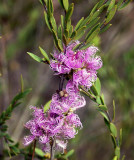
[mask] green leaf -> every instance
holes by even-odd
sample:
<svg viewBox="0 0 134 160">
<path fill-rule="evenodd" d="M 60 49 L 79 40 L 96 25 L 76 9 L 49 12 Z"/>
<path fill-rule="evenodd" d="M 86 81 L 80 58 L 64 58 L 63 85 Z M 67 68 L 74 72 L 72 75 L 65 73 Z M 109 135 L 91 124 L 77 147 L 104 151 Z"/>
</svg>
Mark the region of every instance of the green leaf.
<svg viewBox="0 0 134 160">
<path fill-rule="evenodd" d="M 41 157 L 44 157 L 45 153 L 40 149 L 39 148 L 35 148 L 35 153 Z"/>
<path fill-rule="evenodd" d="M 96 97 L 98 94 L 98 93 L 94 84 L 91 86 L 91 90 Z"/>
<path fill-rule="evenodd" d="M 50 15 L 54 14 L 53 13 L 53 5 L 52 0 L 47 0 L 47 13 L 50 18 Z"/>
<path fill-rule="evenodd" d="M 71 38 L 75 39 L 73 40 L 78 40 L 79 39 L 85 34 L 85 30 L 86 26 L 84 26 L 82 27 L 76 31 L 72 33 Z M 73 35 L 73 34 L 74 34 L 74 38 Z M 75 34 L 73 33 L 75 33 L 77 34 Z"/>
<path fill-rule="evenodd" d="M 48 60 L 46 61 L 50 62 L 50 60 L 47 54 L 44 49 L 43 49 L 39 46 L 40 51 L 43 56 L 44 56 L 45 60 Z"/>
<path fill-rule="evenodd" d="M 101 101 L 102 104 L 105 105 L 104 96 L 104 95 L 103 93 L 100 97 Z"/>
<path fill-rule="evenodd" d="M 89 23 L 87 24 L 87 28 L 91 28 L 93 26 L 99 21 L 100 17 L 98 17 L 94 19 Z"/>
<path fill-rule="evenodd" d="M 58 47 L 59 47 L 62 52 L 63 50 L 62 41 L 59 39 L 58 40 Z"/>
<path fill-rule="evenodd" d="M 74 31 L 77 31 L 82 23 L 84 19 L 84 17 L 82 17 L 78 22 L 76 26 L 75 27 Z"/>
<path fill-rule="evenodd" d="M 71 20 L 72 19 L 68 20 L 66 24 L 66 28 L 68 31 L 69 32 L 71 25 Z"/>
<path fill-rule="evenodd" d="M 54 39 L 55 45 L 57 48 L 58 49 L 60 50 L 58 51 L 63 51 L 61 49 L 60 42 L 58 38 L 57 34 L 52 28 L 52 31 Z"/>
<path fill-rule="evenodd" d="M 78 49 L 82 44 L 83 43 L 80 43 L 76 45 L 73 49 L 74 51 Z"/>
<path fill-rule="evenodd" d="M 116 156 L 112 159 L 114 160 L 118 160 L 118 157 Z"/>
<path fill-rule="evenodd" d="M 52 30 L 51 26 L 50 25 L 47 13 L 44 11 L 44 13 L 45 21 L 50 31 Z"/>
<path fill-rule="evenodd" d="M 73 32 L 73 26 L 71 24 L 69 31 L 69 36 L 70 38 Z"/>
<path fill-rule="evenodd" d="M 61 41 L 62 39 L 62 31 L 61 24 L 58 28 L 58 37 Z"/>
<path fill-rule="evenodd" d="M 109 29 L 112 25 L 113 24 L 108 24 L 104 26 L 105 27 L 101 29 L 100 32 L 101 33 L 102 33 Z"/>
<path fill-rule="evenodd" d="M 63 0 L 63 5 L 65 10 L 68 11 L 69 4 L 68 0 Z"/>
<path fill-rule="evenodd" d="M 64 8 L 63 4 L 63 0 L 58 0 L 62 8 Z"/>
<path fill-rule="evenodd" d="M 107 106 L 105 105 L 100 105 L 98 106 L 101 110 L 106 111 L 107 111 Z"/>
<path fill-rule="evenodd" d="M 74 9 L 74 4 L 72 3 L 69 7 L 69 8 L 66 14 L 65 19 L 66 23 L 71 17 Z"/>
<path fill-rule="evenodd" d="M 115 0 L 111 0 L 110 4 L 109 5 L 107 10 L 108 12 L 112 9 L 114 8 L 115 4 Z"/>
<path fill-rule="evenodd" d="M 65 22 L 64 17 L 65 16 L 61 15 L 61 25 L 64 31 L 65 27 Z"/>
<path fill-rule="evenodd" d="M 39 0 L 42 5 L 43 5 L 42 0 Z"/>
<path fill-rule="evenodd" d="M 96 102 L 99 104 L 101 104 L 101 101 L 100 96 L 96 96 Z"/>
<path fill-rule="evenodd" d="M 115 103 L 113 99 L 113 122 L 115 118 Z"/>
<path fill-rule="evenodd" d="M 119 10 L 120 10 L 126 7 L 132 0 L 126 0 L 126 2 L 124 2 L 121 6 L 120 8 L 119 6 Z"/>
<path fill-rule="evenodd" d="M 22 74 L 21 75 L 21 92 L 25 91 L 24 90 L 24 82 Z"/>
<path fill-rule="evenodd" d="M 110 129 L 112 134 L 116 137 L 117 137 L 117 131 L 116 126 L 112 123 L 110 123 Z"/>
<path fill-rule="evenodd" d="M 105 112 L 99 109 L 97 109 L 104 118 L 109 122 L 109 120 Z"/>
<path fill-rule="evenodd" d="M 106 0 L 100 0 L 100 1 L 97 6 L 99 8 L 102 6 L 105 1 Z"/>
<path fill-rule="evenodd" d="M 99 16 L 102 12 L 106 6 L 107 5 L 104 5 L 100 7 L 93 15 L 91 19 L 92 20 L 93 20 Z"/>
<path fill-rule="evenodd" d="M 57 27 L 55 19 L 53 15 L 50 16 L 50 20 L 53 30 L 55 30 L 57 33 Z"/>
<path fill-rule="evenodd" d="M 105 22 L 106 24 L 111 21 L 115 14 L 117 9 L 117 5 L 115 5 L 115 7 L 111 10 L 110 11 L 107 15 L 106 21 Z"/>
<path fill-rule="evenodd" d="M 73 149 L 69 151 L 64 157 L 65 158 L 67 158 L 73 155 L 74 154 L 74 150 Z"/>
<path fill-rule="evenodd" d="M 79 49 L 82 50 L 86 49 L 92 45 L 91 43 L 88 43 L 84 45 Z"/>
<path fill-rule="evenodd" d="M 43 59 L 39 57 L 32 53 L 28 52 L 27 52 L 35 61 L 39 62 L 43 62 Z"/>
<path fill-rule="evenodd" d="M 122 4 L 124 0 L 119 0 L 117 4 L 117 8 L 119 8 Z"/>
<path fill-rule="evenodd" d="M 120 158 L 120 148 L 118 147 L 116 147 L 115 151 L 115 155 L 116 155 L 119 160 Z"/>
<path fill-rule="evenodd" d="M 44 114 L 50 107 L 50 105 L 52 100 L 48 101 L 44 106 Z"/>
<path fill-rule="evenodd" d="M 111 137 L 114 147 L 115 149 L 117 145 L 116 143 L 116 140 L 113 134 L 111 132 Z"/>
<path fill-rule="evenodd" d="M 121 147 L 122 141 L 122 127 L 120 130 L 120 137 L 119 142 Z"/>
<path fill-rule="evenodd" d="M 124 154 L 121 160 L 125 160 L 125 156 Z"/>
<path fill-rule="evenodd" d="M 100 29 L 100 23 L 98 24 L 91 29 L 88 33 L 85 40 L 86 40 L 86 43 L 89 42 L 99 33 Z"/>
<path fill-rule="evenodd" d="M 25 90 L 25 91 L 18 94 L 17 94 L 11 102 L 11 104 L 13 104 L 17 101 L 23 98 L 30 93 L 32 89 L 30 88 L 28 89 Z"/>
<path fill-rule="evenodd" d="M 93 15 L 93 12 L 94 14 L 97 9 L 99 4 L 99 1 L 93 8 L 90 13 L 90 15 Z"/>
<path fill-rule="evenodd" d="M 100 95 L 101 89 L 101 84 L 99 79 L 98 77 L 95 83 L 95 85 L 98 95 Z"/>
</svg>

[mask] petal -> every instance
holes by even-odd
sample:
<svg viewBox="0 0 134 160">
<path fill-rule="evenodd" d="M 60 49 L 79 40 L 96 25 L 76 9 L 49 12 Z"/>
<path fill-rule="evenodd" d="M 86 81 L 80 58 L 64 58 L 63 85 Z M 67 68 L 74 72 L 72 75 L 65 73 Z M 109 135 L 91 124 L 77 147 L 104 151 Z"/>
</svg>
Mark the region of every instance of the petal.
<svg viewBox="0 0 134 160">
<path fill-rule="evenodd" d="M 32 142 L 35 138 L 35 136 L 33 135 L 28 135 L 30 136 L 26 136 L 25 135 L 23 144 L 27 146 L 28 145 L 31 143 L 32 143 Z"/>
</svg>

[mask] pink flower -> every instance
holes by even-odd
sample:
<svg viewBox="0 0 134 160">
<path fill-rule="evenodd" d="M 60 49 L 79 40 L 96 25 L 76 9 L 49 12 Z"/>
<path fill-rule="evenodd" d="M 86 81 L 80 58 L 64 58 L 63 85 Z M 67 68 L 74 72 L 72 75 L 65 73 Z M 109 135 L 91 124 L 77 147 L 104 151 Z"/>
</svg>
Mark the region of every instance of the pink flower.
<svg viewBox="0 0 134 160">
<path fill-rule="evenodd" d="M 64 47 L 64 52 L 58 54 L 56 51 L 54 54 L 55 60 L 52 60 L 50 64 L 51 67 L 53 71 L 55 71 L 56 74 L 72 74 L 73 78 L 72 80 L 73 82 L 77 87 L 77 89 L 79 85 L 82 85 L 86 87 L 86 88 L 90 88 L 92 85 L 92 83 L 96 80 L 97 76 L 97 70 L 101 68 L 102 66 L 102 61 L 100 56 L 96 56 L 96 52 L 99 50 L 96 47 L 92 46 L 84 50 L 80 50 L 74 51 L 73 49 L 76 45 L 80 43 L 79 41 L 77 41 L 70 43 L 65 49 Z"/>
</svg>

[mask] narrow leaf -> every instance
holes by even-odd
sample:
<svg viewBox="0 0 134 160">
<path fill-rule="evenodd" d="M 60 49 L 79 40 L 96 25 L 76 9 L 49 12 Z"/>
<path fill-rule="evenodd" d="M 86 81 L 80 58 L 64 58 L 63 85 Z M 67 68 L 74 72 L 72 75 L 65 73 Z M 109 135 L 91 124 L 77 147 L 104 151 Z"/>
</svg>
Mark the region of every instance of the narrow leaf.
<svg viewBox="0 0 134 160">
<path fill-rule="evenodd" d="M 125 156 L 124 154 L 121 160 L 125 160 Z"/>
<path fill-rule="evenodd" d="M 100 96 L 97 96 L 96 98 L 96 102 L 99 104 L 101 104 L 101 101 Z"/>
<path fill-rule="evenodd" d="M 85 30 L 86 26 L 84 26 L 82 27 L 76 31 L 76 33 L 74 37 L 72 37 L 73 33 L 71 36 L 74 40 L 78 40 L 79 39 L 85 34 Z"/>
<path fill-rule="evenodd" d="M 95 85 L 98 95 L 100 95 L 101 89 L 101 84 L 99 79 L 98 77 L 95 83 Z"/>
<path fill-rule="evenodd" d="M 96 97 L 98 94 L 98 93 L 94 84 L 91 86 L 91 90 Z"/>
<path fill-rule="evenodd" d="M 43 49 L 39 46 L 40 51 L 41 53 L 48 62 L 50 62 L 50 60 L 47 54 L 44 49 Z"/>
<path fill-rule="evenodd" d="M 113 99 L 113 122 L 115 119 L 115 103 Z"/>
<path fill-rule="evenodd" d="M 52 100 L 48 101 L 44 106 L 44 114 L 50 107 L 50 105 Z"/>
<path fill-rule="evenodd" d="M 110 123 L 110 129 L 112 133 L 116 138 L 117 136 L 117 131 L 116 126 L 112 123 Z"/>
<path fill-rule="evenodd" d="M 22 74 L 21 75 L 21 92 L 25 91 L 24 90 L 24 82 Z"/>
<path fill-rule="evenodd" d="M 50 16 L 50 21 L 53 29 L 57 32 L 57 27 L 55 19 L 53 15 Z"/>
<path fill-rule="evenodd" d="M 120 147 L 122 143 L 122 127 L 120 130 L 120 138 L 119 143 L 120 141 Z"/>
<path fill-rule="evenodd" d="M 62 39 L 62 31 L 61 24 L 58 28 L 58 37 L 61 41 Z"/>
<path fill-rule="evenodd" d="M 39 148 L 35 148 L 35 153 L 41 157 L 44 157 L 45 153 L 40 149 Z"/>
<path fill-rule="evenodd" d="M 73 3 L 70 5 L 65 17 L 66 22 L 71 18 L 74 8 L 74 4 Z"/>
<path fill-rule="evenodd" d="M 109 120 L 105 112 L 99 109 L 97 109 L 104 118 L 109 122 Z"/>
<path fill-rule="evenodd" d="M 101 110 L 106 111 L 107 111 L 107 106 L 105 105 L 100 105 L 98 106 Z"/>
<path fill-rule="evenodd" d="M 100 29 L 100 23 L 98 24 L 91 29 L 88 33 L 85 40 L 87 41 L 85 42 L 89 42 L 99 33 Z"/>
<path fill-rule="evenodd" d="M 126 7 L 132 0 L 126 0 L 126 2 L 124 2 L 121 6 L 120 8 L 119 6 L 119 10 L 120 10 Z"/>
<path fill-rule="evenodd" d="M 42 58 L 39 57 L 32 53 L 28 52 L 27 52 L 35 61 L 39 62 L 43 62 Z"/>
<path fill-rule="evenodd" d="M 115 0 L 111 0 L 110 4 L 109 5 L 107 10 L 108 12 L 112 9 L 114 8 L 115 4 Z"/>
<path fill-rule="evenodd" d="M 119 0 L 117 4 L 117 8 L 119 8 L 122 4 L 124 0 Z"/>
<path fill-rule="evenodd" d="M 120 148 L 118 147 L 116 147 L 115 151 L 115 155 L 116 155 L 119 160 L 120 158 Z"/>
<path fill-rule="evenodd" d="M 63 0 L 63 5 L 65 10 L 68 11 L 69 4 L 68 0 Z"/>
<path fill-rule="evenodd" d="M 50 25 L 47 13 L 44 11 L 45 23 L 46 21 L 47 26 L 51 32 L 52 29 Z"/>
<path fill-rule="evenodd" d="M 83 17 L 78 21 L 77 25 L 76 25 L 74 30 L 77 31 L 82 23 L 84 19 L 84 17 Z"/>
<path fill-rule="evenodd" d="M 63 0 L 58 0 L 62 8 L 64 8 L 63 4 Z"/>
<path fill-rule="evenodd" d="M 111 21 L 115 14 L 117 9 L 117 5 L 115 5 L 115 7 L 111 10 L 110 11 L 108 14 L 105 22 L 106 24 Z"/>
<path fill-rule="evenodd" d="M 108 25 L 104 25 L 106 26 L 100 30 L 100 33 L 102 33 L 108 30 L 112 25 L 113 24 L 106 24 Z"/>
<path fill-rule="evenodd" d="M 118 160 L 118 157 L 116 156 L 112 159 L 114 160 Z"/>
<path fill-rule="evenodd" d="M 65 158 L 67 158 L 73 155 L 74 154 L 74 150 L 73 149 L 69 151 L 64 157 Z"/>
</svg>

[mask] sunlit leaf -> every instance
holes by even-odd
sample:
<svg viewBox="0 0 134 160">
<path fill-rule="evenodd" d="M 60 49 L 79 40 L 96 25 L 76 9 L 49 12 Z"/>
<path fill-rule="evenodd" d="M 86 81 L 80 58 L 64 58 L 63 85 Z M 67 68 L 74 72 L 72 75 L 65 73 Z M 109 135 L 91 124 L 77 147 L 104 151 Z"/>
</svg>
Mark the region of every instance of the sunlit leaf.
<svg viewBox="0 0 134 160">
<path fill-rule="evenodd" d="M 27 52 L 35 61 L 39 62 L 43 62 L 42 58 L 39 57 L 32 53 L 28 52 Z"/>
<path fill-rule="evenodd" d="M 116 126 L 112 123 L 110 123 L 110 129 L 112 133 L 116 138 L 117 136 L 117 131 Z"/>
<path fill-rule="evenodd" d="M 48 101 L 44 106 L 44 114 L 50 107 L 50 105 L 52 100 Z"/>
</svg>

